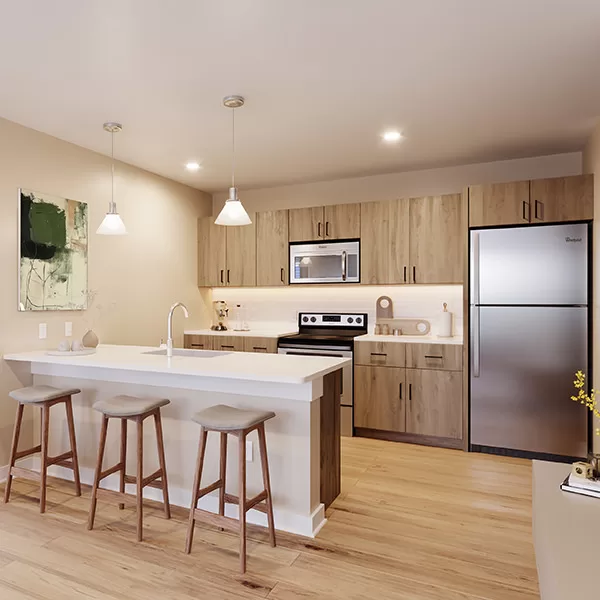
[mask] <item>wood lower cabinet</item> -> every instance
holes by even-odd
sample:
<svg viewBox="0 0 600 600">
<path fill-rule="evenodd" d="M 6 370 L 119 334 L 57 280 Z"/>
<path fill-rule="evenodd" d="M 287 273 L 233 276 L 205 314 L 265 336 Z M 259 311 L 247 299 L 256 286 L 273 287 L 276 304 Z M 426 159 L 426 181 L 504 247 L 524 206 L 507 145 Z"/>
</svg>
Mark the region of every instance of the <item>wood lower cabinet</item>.
<svg viewBox="0 0 600 600">
<path fill-rule="evenodd" d="M 563 222 L 593 219 L 594 213 L 594 186 L 593 175 L 579 175 L 566 177 L 544 179 L 531 181 L 530 193 L 532 212 L 532 222 L 539 223 Z"/>
<path fill-rule="evenodd" d="M 410 258 L 409 281 L 413 283 L 434 283 L 441 284 L 462 283 L 464 278 L 464 254 L 467 225 L 463 220 L 462 198 L 460 194 L 410 198 Z"/>
<path fill-rule="evenodd" d="M 277 349 L 278 339 L 262 337 L 231 335 L 215 333 L 198 335 L 194 334 L 184 334 L 184 347 L 189 349 L 246 352 L 269 353 L 277 353 Z"/>
<path fill-rule="evenodd" d="M 245 352 L 268 353 L 277 353 L 278 338 L 250 337 L 243 337 L 243 348 Z"/>
<path fill-rule="evenodd" d="M 214 336 L 206 335 L 197 335 L 185 334 L 184 337 L 184 348 L 188 349 L 205 350 L 213 350 L 213 345 L 212 341 Z"/>
<path fill-rule="evenodd" d="M 212 342 L 213 346 L 213 350 L 221 351 L 238 352 L 244 352 L 244 338 L 240 336 L 234 336 L 222 335 L 220 334 L 212 336 L 213 338 Z"/>
<path fill-rule="evenodd" d="M 530 199 L 530 181 L 518 181 L 516 182 L 469 186 L 469 227 L 504 225 L 520 225 L 530 223 L 532 219 Z"/>
<path fill-rule="evenodd" d="M 354 421 L 355 427 L 395 432 L 404 432 L 406 419 L 405 412 L 405 403 L 403 395 L 406 391 L 405 380 L 405 368 L 399 368 L 364 366 L 354 366 Z"/>
<path fill-rule="evenodd" d="M 256 286 L 256 269 L 257 265 L 256 256 L 256 218 L 254 214 L 249 214 L 253 224 L 234 227 L 224 227 L 226 230 L 226 275 L 225 279 L 227 285 L 239 287 L 246 286 Z"/>
<path fill-rule="evenodd" d="M 393 201 L 361 203 L 361 284 L 385 284 L 408 283 L 409 249 L 409 199 L 402 199 Z"/>
<path fill-rule="evenodd" d="M 356 365 L 377 366 L 389 366 L 404 367 L 406 360 L 405 356 L 406 350 L 406 344 L 394 342 L 362 341 L 355 341 L 354 346 L 354 361 Z"/>
<path fill-rule="evenodd" d="M 406 368 L 416 369 L 462 371 L 463 367 L 463 354 L 464 350 L 462 345 L 443 344 L 415 344 L 411 343 L 406 345 Z"/>
<path fill-rule="evenodd" d="M 198 219 L 198 287 L 214 287 L 226 285 L 226 252 L 227 248 L 226 227 L 215 225 L 213 217 L 207 217 Z"/>
<path fill-rule="evenodd" d="M 457 371 L 445 371 L 406 369 L 407 398 L 406 407 L 406 432 L 424 436 L 431 436 L 443 438 L 462 439 L 462 420 L 463 416 L 462 393 L 462 373 Z"/>
<path fill-rule="evenodd" d="M 341 239 L 354 239 L 360 237 L 361 219 L 361 206 L 358 202 L 354 204 L 347 204 L 329 205 L 324 207 L 324 239 L 332 240 Z"/>
<path fill-rule="evenodd" d="M 280 210 L 257 213 L 256 218 L 256 286 L 283 286 L 289 284 L 288 237 L 289 218 L 288 210 Z"/>
<path fill-rule="evenodd" d="M 324 219 L 323 206 L 318 207 L 314 207 L 294 209 L 289 209 L 289 241 L 294 242 L 311 241 L 323 239 L 324 235 Z"/>
</svg>

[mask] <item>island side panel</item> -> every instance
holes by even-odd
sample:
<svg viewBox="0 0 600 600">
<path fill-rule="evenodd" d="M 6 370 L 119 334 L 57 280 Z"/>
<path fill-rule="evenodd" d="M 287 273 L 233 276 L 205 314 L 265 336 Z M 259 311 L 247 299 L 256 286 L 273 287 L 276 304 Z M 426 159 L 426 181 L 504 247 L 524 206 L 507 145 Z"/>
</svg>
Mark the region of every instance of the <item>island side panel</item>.
<svg viewBox="0 0 600 600">
<path fill-rule="evenodd" d="M 321 501 L 327 509 L 341 492 L 341 440 L 340 417 L 340 403 L 342 379 L 342 371 L 338 370 L 325 376 L 323 382 L 323 394 L 320 404 L 320 470 L 321 474 L 320 489 Z"/>
</svg>

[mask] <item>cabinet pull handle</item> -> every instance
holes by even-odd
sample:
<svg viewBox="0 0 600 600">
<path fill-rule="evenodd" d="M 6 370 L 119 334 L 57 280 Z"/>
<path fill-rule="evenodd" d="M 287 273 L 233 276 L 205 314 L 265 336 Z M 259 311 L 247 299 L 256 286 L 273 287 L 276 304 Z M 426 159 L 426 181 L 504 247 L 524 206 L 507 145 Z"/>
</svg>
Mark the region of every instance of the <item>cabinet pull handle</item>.
<svg viewBox="0 0 600 600">
<path fill-rule="evenodd" d="M 328 237 L 329 237 L 330 233 L 329 232 L 329 221 L 326 221 L 325 228 L 325 236 Z"/>
<path fill-rule="evenodd" d="M 381 353 L 371 352 L 371 356 L 387 356 L 387 353 Z"/>
<path fill-rule="evenodd" d="M 441 355 L 425 355 L 424 358 L 427 359 L 432 359 L 443 360 L 444 357 Z"/>
<path fill-rule="evenodd" d="M 189 345 L 193 348 L 204 348 L 204 344 L 192 343 Z"/>
<path fill-rule="evenodd" d="M 283 267 L 280 270 L 281 283 L 285 283 L 285 271 Z"/>
<path fill-rule="evenodd" d="M 399 399 L 402 400 L 402 385 L 404 384 L 400 383 L 399 386 Z"/>
<path fill-rule="evenodd" d="M 220 282 L 223 283 L 224 283 L 224 271 L 222 268 L 220 271 Z"/>
<path fill-rule="evenodd" d="M 535 218 L 542 221 L 544 220 L 544 205 L 541 201 L 535 200 Z M 540 210 L 538 215 L 538 205 L 540 206 Z"/>
<path fill-rule="evenodd" d="M 409 401 L 412 401 L 412 384 L 409 384 Z"/>
<path fill-rule="evenodd" d="M 405 265 L 403 269 L 403 279 L 406 284 L 407 278 L 407 266 Z"/>
<path fill-rule="evenodd" d="M 322 226 L 321 222 L 318 222 L 318 237 L 322 237 L 321 232 Z"/>
<path fill-rule="evenodd" d="M 233 351 L 234 347 L 233 345 L 225 345 L 221 344 L 221 348 L 228 349 L 232 349 Z"/>
<path fill-rule="evenodd" d="M 524 221 L 531 222 L 531 206 L 530 202 L 522 201 L 522 217 Z"/>
<path fill-rule="evenodd" d="M 413 266 L 413 283 L 416 283 L 416 266 Z"/>
<path fill-rule="evenodd" d="M 227 282 L 229 285 L 230 281 L 230 269 L 227 269 Z"/>
<path fill-rule="evenodd" d="M 258 347 L 254 346 L 253 349 L 255 351 L 262 351 L 266 352 L 267 350 L 267 348 L 265 347 Z"/>
</svg>

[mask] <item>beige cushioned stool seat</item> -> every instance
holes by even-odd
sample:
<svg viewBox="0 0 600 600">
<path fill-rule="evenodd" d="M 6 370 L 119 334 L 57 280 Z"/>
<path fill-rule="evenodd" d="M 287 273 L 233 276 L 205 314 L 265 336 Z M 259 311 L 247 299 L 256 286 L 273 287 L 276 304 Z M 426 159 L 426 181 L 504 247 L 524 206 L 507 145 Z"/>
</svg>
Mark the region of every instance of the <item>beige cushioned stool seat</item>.
<svg viewBox="0 0 600 600">
<path fill-rule="evenodd" d="M 46 385 L 35 385 L 15 390 L 9 393 L 9 396 L 21 404 L 34 404 L 57 399 L 62 397 L 74 395 L 80 393 L 81 390 L 76 388 L 58 388 Z"/>
<path fill-rule="evenodd" d="M 240 409 L 225 405 L 215 405 L 199 412 L 192 416 L 193 421 L 208 429 L 218 431 L 229 431 L 247 429 L 276 416 L 274 412 L 267 411 Z"/>
<path fill-rule="evenodd" d="M 98 401 L 93 406 L 94 409 L 109 417 L 131 417 L 141 415 L 166 405 L 170 404 L 170 400 L 159 398 L 146 398 L 123 395 L 119 395 L 107 399 Z"/>
</svg>

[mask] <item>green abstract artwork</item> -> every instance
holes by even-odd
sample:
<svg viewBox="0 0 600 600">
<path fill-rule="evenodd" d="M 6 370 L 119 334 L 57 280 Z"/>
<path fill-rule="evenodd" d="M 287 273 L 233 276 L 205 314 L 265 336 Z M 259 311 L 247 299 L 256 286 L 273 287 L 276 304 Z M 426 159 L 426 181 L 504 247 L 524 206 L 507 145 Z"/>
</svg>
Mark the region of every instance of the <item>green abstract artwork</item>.
<svg viewBox="0 0 600 600">
<path fill-rule="evenodd" d="M 19 311 L 82 310 L 87 308 L 88 234 L 88 215 L 86 203 L 21 189 L 20 193 L 19 285 Z"/>
</svg>

